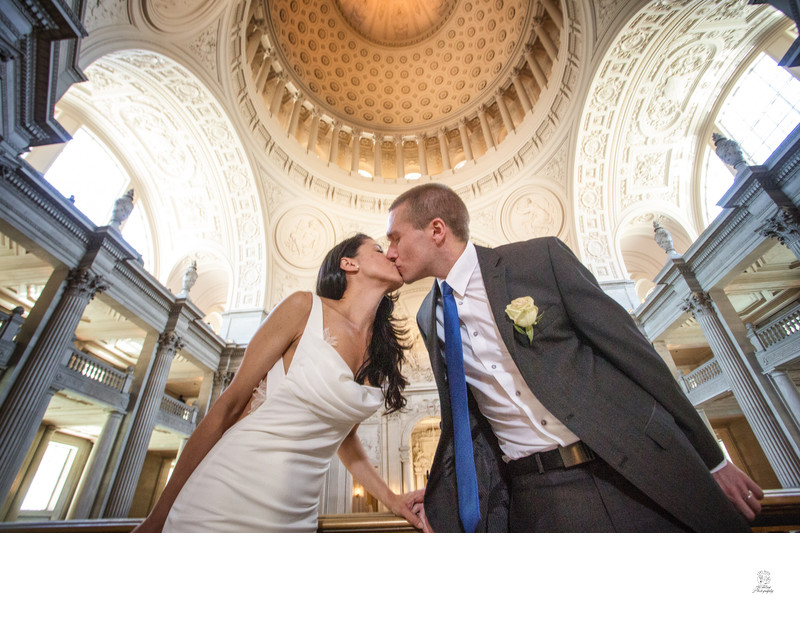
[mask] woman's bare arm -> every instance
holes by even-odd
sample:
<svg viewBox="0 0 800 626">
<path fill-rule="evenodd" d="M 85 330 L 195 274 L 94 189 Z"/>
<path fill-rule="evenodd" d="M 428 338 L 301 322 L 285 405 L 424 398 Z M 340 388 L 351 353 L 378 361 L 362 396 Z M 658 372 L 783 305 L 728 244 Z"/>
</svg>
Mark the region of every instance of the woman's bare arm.
<svg viewBox="0 0 800 626">
<path fill-rule="evenodd" d="M 413 525 L 422 530 L 424 527 L 423 522 L 419 515 L 412 510 L 414 506 L 423 500 L 424 490 L 420 490 L 403 494 L 394 493 L 376 471 L 369 460 L 359 439 L 356 425 L 343 441 L 338 451 L 339 458 L 357 481 L 363 485 L 365 489 L 389 508 L 393 513 L 406 519 Z"/>
<path fill-rule="evenodd" d="M 311 308 L 312 298 L 310 292 L 299 292 L 289 296 L 274 309 L 258 330 L 246 349 L 241 365 L 230 384 L 210 409 L 190 437 L 173 471 L 172 475 L 154 508 L 142 524 L 136 528 L 135 532 L 160 532 L 177 495 L 191 474 L 224 433 L 244 415 L 244 410 L 249 404 L 253 391 L 277 361 L 288 352 L 292 353 L 304 329 Z"/>
</svg>

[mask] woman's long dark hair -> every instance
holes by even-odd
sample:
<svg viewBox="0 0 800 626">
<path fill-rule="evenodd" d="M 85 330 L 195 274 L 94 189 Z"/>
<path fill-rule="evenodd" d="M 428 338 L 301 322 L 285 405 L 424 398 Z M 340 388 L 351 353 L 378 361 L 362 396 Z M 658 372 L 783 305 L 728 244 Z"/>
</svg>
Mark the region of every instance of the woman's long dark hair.
<svg viewBox="0 0 800 626">
<path fill-rule="evenodd" d="M 368 381 L 371 385 L 385 388 L 385 406 L 388 413 L 402 409 L 407 403 L 403 393 L 407 381 L 401 373 L 401 366 L 405 359 L 404 351 L 407 347 L 400 342 L 407 337 L 407 332 L 399 327 L 400 322 L 393 315 L 397 295 L 387 294 L 382 299 L 378 307 L 372 329 L 372 334 L 368 350 L 368 356 L 356 374 L 355 379 L 360 385 Z M 340 268 L 342 258 L 354 258 L 360 247 L 370 237 L 360 233 L 337 244 L 326 256 L 319 270 L 316 288 L 317 295 L 334 300 L 342 299 L 347 286 L 346 272 Z"/>
</svg>

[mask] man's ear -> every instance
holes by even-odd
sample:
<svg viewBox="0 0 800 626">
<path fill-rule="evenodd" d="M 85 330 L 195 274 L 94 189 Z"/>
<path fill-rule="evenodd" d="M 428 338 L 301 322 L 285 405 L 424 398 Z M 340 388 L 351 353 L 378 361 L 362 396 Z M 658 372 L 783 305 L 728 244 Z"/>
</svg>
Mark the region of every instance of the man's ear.
<svg viewBox="0 0 800 626">
<path fill-rule="evenodd" d="M 448 230 L 446 223 L 442 219 L 437 217 L 432 220 L 429 224 L 429 228 L 433 239 L 436 244 L 440 245 L 444 240 Z"/>
<path fill-rule="evenodd" d="M 340 261 L 340 269 L 346 272 L 353 272 L 359 270 L 359 266 L 355 263 L 354 259 L 347 257 L 343 257 Z"/>
</svg>

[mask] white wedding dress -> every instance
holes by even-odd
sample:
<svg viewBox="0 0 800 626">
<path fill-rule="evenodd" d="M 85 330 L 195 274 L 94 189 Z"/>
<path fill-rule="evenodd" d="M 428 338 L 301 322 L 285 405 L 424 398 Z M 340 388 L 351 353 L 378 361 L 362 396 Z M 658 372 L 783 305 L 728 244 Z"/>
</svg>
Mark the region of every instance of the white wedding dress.
<svg viewBox="0 0 800 626">
<path fill-rule="evenodd" d="M 318 507 L 326 472 L 343 439 L 359 423 L 374 413 L 384 400 L 382 390 L 356 383 L 350 369 L 333 345 L 325 340 L 321 300 L 314 294 L 312 309 L 288 371 L 284 373 L 283 359 L 279 359 L 267 376 L 265 400 L 225 433 L 190 476 L 176 499 L 164 525 L 163 532 L 314 532 L 317 528 Z"/>
</svg>

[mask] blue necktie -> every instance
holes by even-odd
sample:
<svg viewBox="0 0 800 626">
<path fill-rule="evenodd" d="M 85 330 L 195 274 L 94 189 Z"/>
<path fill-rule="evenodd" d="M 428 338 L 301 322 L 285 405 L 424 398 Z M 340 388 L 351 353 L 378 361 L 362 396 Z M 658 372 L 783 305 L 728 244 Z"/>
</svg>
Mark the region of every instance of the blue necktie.
<svg viewBox="0 0 800 626">
<path fill-rule="evenodd" d="M 449 387 L 454 434 L 454 441 L 459 513 L 465 532 L 474 532 L 480 518 L 477 478 L 474 462 L 472 439 L 469 419 L 467 393 L 459 319 L 452 288 L 446 282 L 442 282 L 445 341 L 445 354 Z"/>
</svg>

